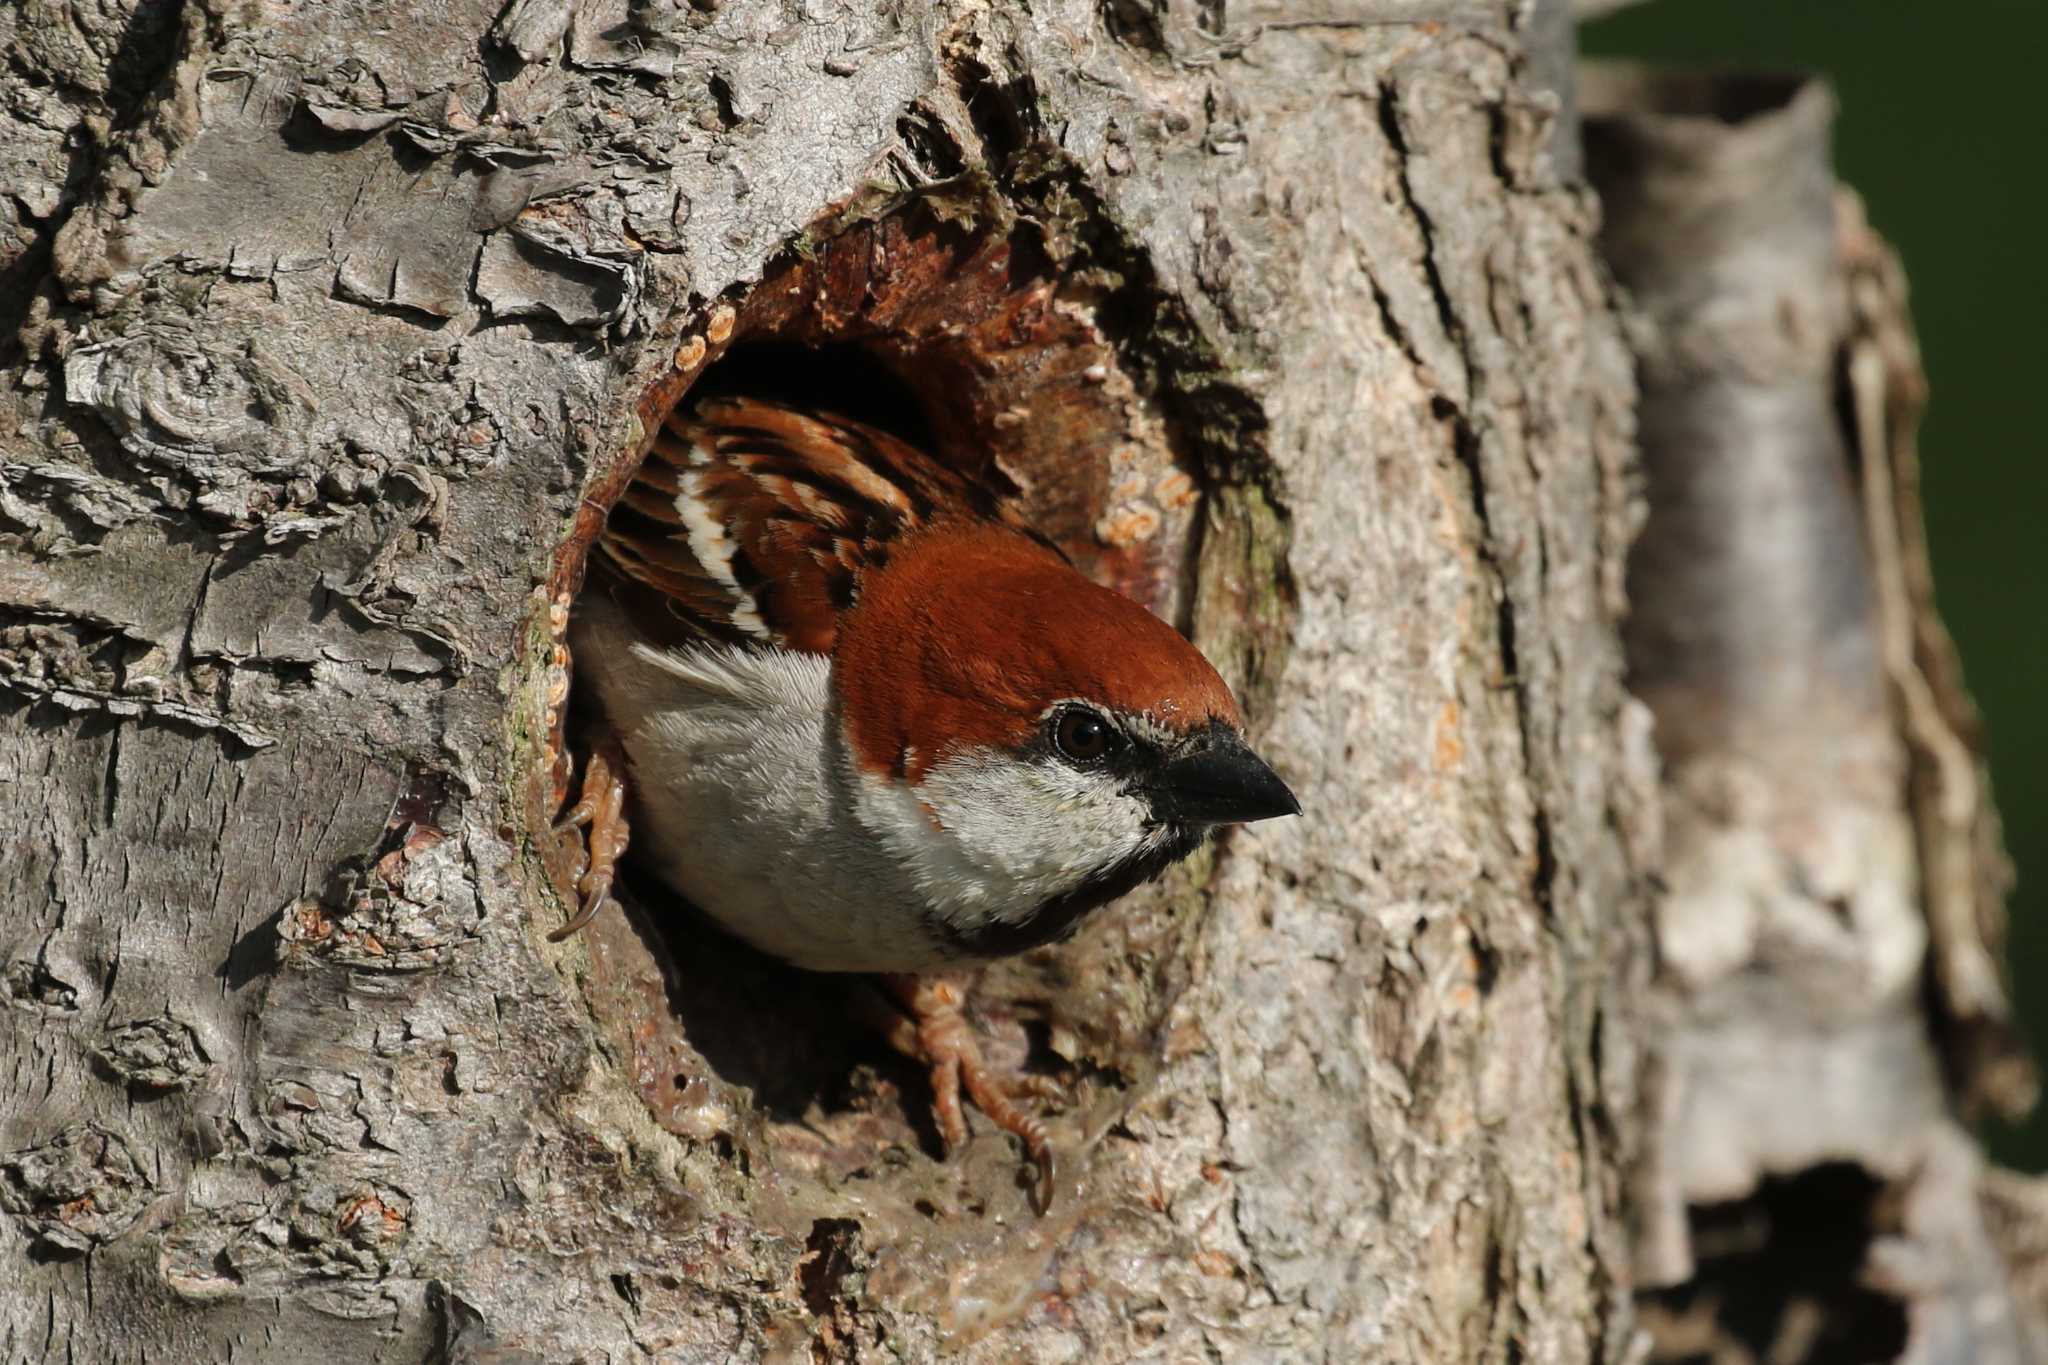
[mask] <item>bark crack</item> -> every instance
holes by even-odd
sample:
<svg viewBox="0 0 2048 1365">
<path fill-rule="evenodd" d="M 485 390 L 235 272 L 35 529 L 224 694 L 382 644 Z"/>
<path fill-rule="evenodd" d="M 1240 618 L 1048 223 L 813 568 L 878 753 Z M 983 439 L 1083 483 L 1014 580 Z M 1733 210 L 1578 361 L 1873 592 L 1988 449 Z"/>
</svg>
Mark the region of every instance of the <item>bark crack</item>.
<svg viewBox="0 0 2048 1365">
<path fill-rule="evenodd" d="M 1459 404 L 1423 360 L 1406 328 L 1400 323 L 1383 288 L 1368 271 L 1374 297 L 1393 340 L 1437 393 L 1432 401 L 1437 417 L 1450 425 L 1455 456 L 1466 474 L 1479 532 L 1476 549 L 1491 585 L 1503 683 L 1512 691 L 1521 743 L 1524 774 L 1534 785 L 1535 739 L 1531 700 L 1520 666 L 1515 601 L 1487 500 L 1482 429 L 1469 410 Z M 1441 327 L 1462 361 L 1476 400 L 1480 386 L 1468 337 L 1437 261 L 1436 237 L 1432 219 L 1416 195 L 1408 167 L 1413 151 L 1401 127 L 1397 86 L 1382 85 L 1377 103 L 1379 123 L 1395 155 L 1396 179 L 1406 209 L 1416 225 L 1422 244 L 1421 264 Z M 1532 803 L 1531 823 L 1536 865 L 1531 877 L 1531 889 L 1546 919 L 1554 919 L 1553 887 L 1557 865 L 1550 816 L 1540 800 Z M 1540 517 L 1535 522 L 1539 583 L 1544 579 L 1547 562 Z"/>
<path fill-rule="evenodd" d="M 103 781 L 104 800 L 103 809 L 103 820 L 108 829 L 113 829 L 119 798 L 119 766 L 122 725 L 117 719 L 110 730 L 107 757 Z"/>
<path fill-rule="evenodd" d="M 1225 1168 L 1231 1171 L 1230 1207 L 1233 1227 L 1245 1251 L 1248 1268 L 1256 1283 L 1275 1305 L 1286 1301 L 1278 1291 L 1262 1262 L 1259 1252 L 1260 1241 L 1248 1225 L 1242 1192 L 1233 1166 Z M 1209 1100 L 1217 1115 L 1219 1128 L 1219 1146 L 1228 1159 L 1231 1124 L 1229 1107 L 1213 1094 Z"/>
<path fill-rule="evenodd" d="M 1463 326 L 1451 299 L 1436 258 L 1436 232 L 1431 217 L 1416 197 L 1409 170 L 1412 151 L 1400 126 L 1397 85 L 1390 83 L 1381 87 L 1377 104 L 1380 125 L 1394 152 L 1398 183 L 1405 207 L 1416 224 L 1422 243 L 1421 263 L 1440 324 L 1470 371 L 1471 358 Z"/>
</svg>

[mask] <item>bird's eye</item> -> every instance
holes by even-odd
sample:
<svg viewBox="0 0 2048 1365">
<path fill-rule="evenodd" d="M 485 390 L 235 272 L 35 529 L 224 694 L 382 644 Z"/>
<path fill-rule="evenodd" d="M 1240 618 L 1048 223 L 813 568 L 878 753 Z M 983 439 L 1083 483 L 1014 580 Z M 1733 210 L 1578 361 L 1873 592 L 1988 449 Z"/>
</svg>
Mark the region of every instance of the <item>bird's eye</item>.
<svg viewBox="0 0 2048 1365">
<path fill-rule="evenodd" d="M 1100 716 L 1088 710 L 1076 708 L 1065 711 L 1059 716 L 1054 729 L 1054 741 L 1061 753 L 1072 761 L 1087 762 L 1101 758 L 1122 744 L 1122 738 L 1114 728 Z"/>
</svg>

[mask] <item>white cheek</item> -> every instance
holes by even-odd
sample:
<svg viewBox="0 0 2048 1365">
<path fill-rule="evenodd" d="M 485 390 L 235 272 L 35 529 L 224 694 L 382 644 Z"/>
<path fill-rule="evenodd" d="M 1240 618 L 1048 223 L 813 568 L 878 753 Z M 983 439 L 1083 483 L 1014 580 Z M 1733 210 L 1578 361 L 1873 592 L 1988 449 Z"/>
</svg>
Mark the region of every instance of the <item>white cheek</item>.
<svg viewBox="0 0 2048 1365">
<path fill-rule="evenodd" d="M 1020 763 L 1007 759 L 955 759 L 935 765 L 922 785 L 942 821 L 969 854 L 1015 877 L 1072 877 L 1076 882 L 1131 853 L 1142 841 L 1148 812 L 1140 801 L 1124 794 L 1115 783 L 1053 763 Z"/>
<path fill-rule="evenodd" d="M 1005 755 L 982 754 L 950 758 L 934 766 L 915 790 L 888 781 L 865 784 L 865 811 L 937 909 L 978 918 L 1010 919 L 1025 915 L 1137 852 L 1161 835 L 1147 829 L 1149 814 L 1142 802 L 1124 793 L 1116 781 L 1049 762 L 1022 762 Z"/>
</svg>

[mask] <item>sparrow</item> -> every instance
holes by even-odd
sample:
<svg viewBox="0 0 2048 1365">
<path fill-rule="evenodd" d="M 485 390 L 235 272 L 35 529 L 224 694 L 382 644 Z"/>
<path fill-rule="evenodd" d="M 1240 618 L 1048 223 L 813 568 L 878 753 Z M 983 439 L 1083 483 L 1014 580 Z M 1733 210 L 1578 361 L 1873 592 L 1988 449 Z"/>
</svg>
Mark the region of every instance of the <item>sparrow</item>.
<svg viewBox="0 0 2048 1365">
<path fill-rule="evenodd" d="M 998 1074 L 982 1060 L 951 971 L 1067 938 L 1086 916 L 1189 856 L 1220 826 L 1300 813 L 1289 787 L 1248 745 L 1237 700 L 1196 647 L 1139 604 L 1086 578 L 999 490 L 877 429 L 837 416 L 746 397 L 710 397 L 670 416 L 605 525 L 567 629 L 578 694 L 594 736 L 579 797 L 556 829 L 584 829 L 578 914 L 553 937 L 571 934 L 603 909 L 629 840 L 646 871 L 737 937 L 796 968 L 880 975 L 910 1013 L 892 1039 L 932 1067 L 937 1124 L 950 1149 L 965 1140 L 960 1088 L 998 1125 L 1023 1139 L 1050 1197 L 1051 1152 L 1043 1125 L 1012 1102 L 1058 1092 L 1042 1076 Z"/>
</svg>

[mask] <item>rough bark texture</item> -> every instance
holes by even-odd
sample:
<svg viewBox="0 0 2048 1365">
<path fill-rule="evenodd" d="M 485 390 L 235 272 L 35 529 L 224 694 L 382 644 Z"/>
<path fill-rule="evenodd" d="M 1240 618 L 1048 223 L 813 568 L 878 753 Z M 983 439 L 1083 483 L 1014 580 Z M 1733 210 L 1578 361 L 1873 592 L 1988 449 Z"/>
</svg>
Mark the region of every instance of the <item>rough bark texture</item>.
<svg viewBox="0 0 2048 1365">
<path fill-rule="evenodd" d="M 1619 1356 L 1631 1342 L 1620 1180 L 1630 1153 L 1656 798 L 1644 716 L 1620 687 L 1633 379 L 1593 248 L 1592 201 L 1555 168 L 1561 23 L 1520 3 L 890 5 L 633 0 L 465 0 L 407 6 L 267 0 L 75 0 L 6 10 L 0 315 L 21 338 L 0 403 L 0 828 L 4 828 L 0 1358 L 66 1360 L 1414 1359 L 1579 1361 Z M 574 585 L 576 548 L 663 401 L 737 344 L 851 345 L 959 459 L 987 444 L 1106 577 L 1126 565 L 1231 673 L 1311 818 L 1250 831 L 1063 946 L 987 973 L 979 993 L 1005 1038 L 1075 1062 L 1076 1104 L 1053 1125 L 1067 1179 L 1051 1217 L 1030 1216 L 1011 1144 L 985 1131 L 950 1165 L 933 1159 L 917 1078 L 846 1032 L 824 983 L 742 956 L 659 905 L 556 948 L 542 937 L 563 915 L 545 830 L 561 684 L 549 608 Z M 1002 276 L 973 306 L 1032 295 L 1003 375 L 925 365 L 950 334 L 915 291 L 955 289 L 971 264 Z M 1040 349 L 1100 388 L 1069 464 L 988 400 L 1005 382 L 1027 396 Z M 817 263 L 816 308 L 792 319 L 758 285 Z M 866 233 L 877 285 L 844 293 L 847 233 Z"/>
<path fill-rule="evenodd" d="M 2025 1183 L 1989 1172 L 1960 1121 L 1989 1104 L 2015 1114 L 2034 1103 L 2033 1069 L 2016 1042 L 2000 967 L 2006 868 L 1953 652 L 1932 609 L 1912 434 L 1925 393 L 1897 263 L 1830 169 L 1831 96 L 1819 81 L 1597 67 L 1586 73 L 1588 173 L 1604 199 L 1603 250 L 1639 305 L 1640 433 L 1650 517 L 1629 566 L 1631 684 L 1656 713 L 1666 828 L 1646 1140 L 1634 1207 L 1647 1321 L 1660 1359 L 2028 1361 L 2045 1350 L 2035 1288 L 2013 1293 L 1996 1241 L 2012 1245 Z"/>
</svg>

